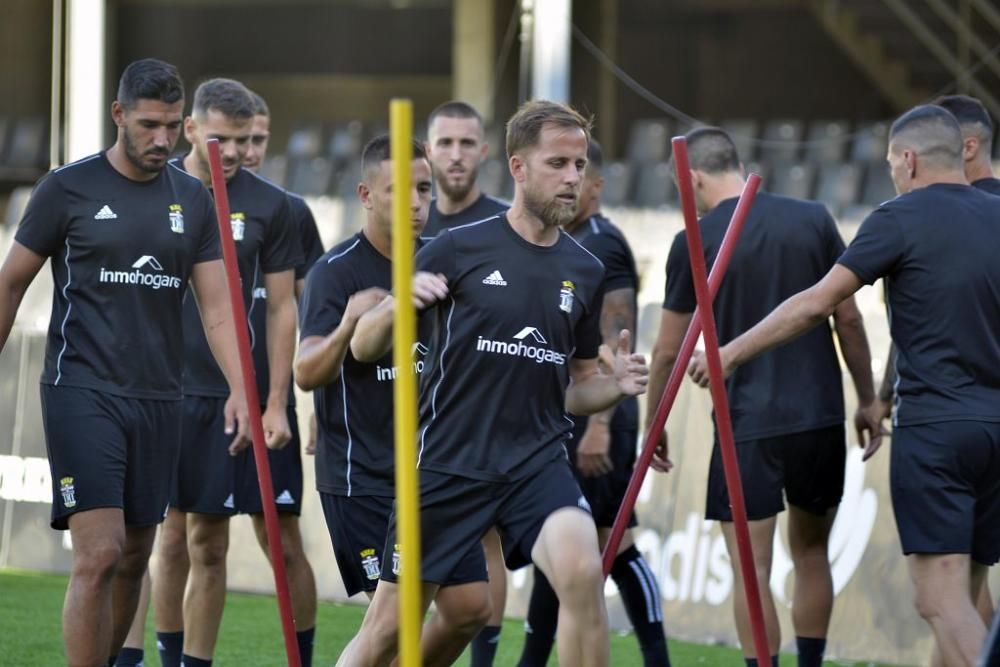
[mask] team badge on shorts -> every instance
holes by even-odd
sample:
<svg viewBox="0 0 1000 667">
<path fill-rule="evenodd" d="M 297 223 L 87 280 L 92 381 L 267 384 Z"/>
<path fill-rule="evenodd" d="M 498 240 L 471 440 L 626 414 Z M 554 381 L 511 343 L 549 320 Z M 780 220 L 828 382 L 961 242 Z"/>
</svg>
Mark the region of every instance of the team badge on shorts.
<svg viewBox="0 0 1000 667">
<path fill-rule="evenodd" d="M 173 233 L 184 234 L 184 221 L 181 204 L 171 204 L 169 207 L 169 218 L 171 230 Z"/>
<path fill-rule="evenodd" d="M 379 580 L 381 570 L 379 558 L 375 549 L 371 548 L 367 548 L 360 552 L 361 564 L 366 576 L 368 580 Z"/>
<path fill-rule="evenodd" d="M 571 313 L 573 308 L 575 284 L 572 281 L 564 280 L 561 287 L 560 294 L 560 300 L 559 309 L 567 313 Z"/>
<path fill-rule="evenodd" d="M 394 544 L 393 554 L 392 561 L 392 571 L 394 575 L 399 576 L 400 572 L 400 544 Z"/>
<path fill-rule="evenodd" d="M 60 478 L 60 490 L 62 497 L 64 506 L 67 508 L 73 508 L 76 504 L 74 478 L 70 476 Z"/>
<path fill-rule="evenodd" d="M 241 212 L 235 212 L 230 215 L 232 232 L 234 241 L 243 241 L 245 233 L 245 214 Z"/>
</svg>

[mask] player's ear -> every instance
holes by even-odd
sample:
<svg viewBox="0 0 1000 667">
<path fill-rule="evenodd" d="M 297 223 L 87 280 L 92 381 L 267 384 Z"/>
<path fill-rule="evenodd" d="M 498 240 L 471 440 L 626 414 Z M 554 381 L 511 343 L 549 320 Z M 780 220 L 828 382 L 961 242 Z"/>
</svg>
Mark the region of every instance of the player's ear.
<svg viewBox="0 0 1000 667">
<path fill-rule="evenodd" d="M 519 154 L 514 154 L 508 159 L 509 170 L 511 175 L 515 182 L 524 182 L 526 178 L 525 173 L 525 168 L 526 166 L 522 158 Z"/>
<path fill-rule="evenodd" d="M 196 135 L 197 131 L 197 124 L 193 116 L 186 116 L 183 122 L 184 135 L 186 140 L 193 145 L 196 143 L 197 137 Z"/>
<path fill-rule="evenodd" d="M 480 144 L 479 158 L 479 162 L 483 162 L 486 158 L 488 154 L 489 148 L 489 144 L 485 141 Z"/>
<path fill-rule="evenodd" d="M 974 159 L 979 152 L 980 142 L 978 138 L 970 136 L 963 139 L 963 161 L 970 161 Z"/>
<path fill-rule="evenodd" d="M 115 100 L 111 106 L 111 112 L 112 118 L 117 127 L 123 127 L 125 123 L 125 109 L 119 101 Z"/>
<path fill-rule="evenodd" d="M 371 200 L 371 190 L 367 183 L 363 181 L 357 185 L 356 191 L 358 198 L 362 205 L 366 210 L 370 210 L 373 208 L 373 204 Z"/>
</svg>

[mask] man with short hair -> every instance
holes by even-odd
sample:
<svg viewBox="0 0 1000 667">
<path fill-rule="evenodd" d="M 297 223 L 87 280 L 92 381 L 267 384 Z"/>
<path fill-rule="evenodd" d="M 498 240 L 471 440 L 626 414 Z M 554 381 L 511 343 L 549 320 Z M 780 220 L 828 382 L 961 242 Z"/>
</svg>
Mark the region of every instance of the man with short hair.
<svg viewBox="0 0 1000 667">
<path fill-rule="evenodd" d="M 618 405 L 588 417 L 575 416 L 572 435 L 566 444 L 568 456 L 578 482 L 592 510 L 602 551 L 606 544 L 632 475 L 637 449 L 639 409 L 637 398 L 629 397 Z M 605 266 L 605 288 L 600 317 L 602 339 L 609 348 L 614 345 L 623 329 L 635 331 L 637 318 L 636 295 L 640 284 L 634 258 L 625 236 L 601 211 L 601 197 L 604 180 L 601 172 L 603 161 L 600 145 L 592 137 L 588 144 L 586 172 L 580 192 L 580 204 L 575 219 L 563 228 Z M 638 639 L 646 667 L 667 667 L 669 662 L 658 584 L 648 564 L 636 548 L 631 528 L 637 524 L 633 513 L 610 573 L 620 592 L 623 605 Z M 545 576 L 536 568 L 525 624 L 525 642 L 519 663 L 521 667 L 545 666 L 555 637 L 559 602 Z"/>
<path fill-rule="evenodd" d="M 178 642 L 183 646 L 180 662 L 185 667 L 210 666 L 225 601 L 226 559 L 229 536 L 229 518 L 238 512 L 261 510 L 255 465 L 250 451 L 238 457 L 229 456 L 218 441 L 219 391 L 218 369 L 207 355 L 207 343 L 191 325 L 194 304 L 188 298 L 185 306 L 184 423 L 180 458 L 176 473 L 176 495 L 159 542 L 159 567 L 152 585 L 159 639 L 164 666 L 176 665 Z M 252 132 L 254 105 L 248 89 L 232 79 L 210 79 L 196 89 L 191 117 L 185 118 L 185 135 L 193 149 L 186 156 L 171 163 L 211 185 L 206 141 L 218 139 L 230 203 L 230 222 L 236 249 L 245 306 L 252 309 L 251 295 L 255 277 L 261 273 L 268 296 L 266 310 L 269 383 L 263 417 L 265 443 L 270 450 L 284 446 L 291 437 L 287 407 L 295 333 L 294 270 L 302 261 L 301 247 L 293 233 L 286 193 L 242 167 Z M 177 596 L 187 579 L 181 619 L 177 617 Z M 185 545 L 191 568 L 183 570 Z M 309 648 L 311 641 L 299 642 Z"/>
<path fill-rule="evenodd" d="M 800 667 L 819 667 L 823 658 L 834 596 L 828 552 L 829 535 L 843 491 L 846 457 L 842 374 L 830 326 L 822 326 L 782 348 L 769 352 L 735 375 L 727 387 L 757 575 L 772 660 L 776 662 L 780 644 L 780 628 L 770 587 L 771 553 L 777 517 L 788 502 L 789 542 L 796 575 L 792 612 Z M 834 221 L 822 204 L 762 192 L 757 195 L 713 306 L 721 344 L 731 340 L 792 294 L 820 279 L 835 263 L 845 248 Z M 743 168 L 731 138 L 720 128 L 704 127 L 686 134 L 692 182 L 708 266 L 715 260 L 745 182 Z M 652 357 L 647 429 L 697 305 L 685 232 L 678 233 L 669 252 L 662 318 Z M 720 522 L 734 572 L 734 613 L 738 634 L 748 665 L 756 665 L 748 608 L 741 576 L 729 495 L 716 434 L 708 476 L 706 519 Z M 857 393 L 859 409 L 854 420 L 859 432 L 873 421 L 863 409 L 874 409 L 870 354 L 860 313 L 851 297 L 841 302 L 833 313 L 833 327 Z M 668 470 L 670 465 L 662 451 L 657 467 Z"/>
<path fill-rule="evenodd" d="M 415 303 L 434 327 L 421 380 L 418 466 L 421 474 L 422 573 L 425 609 L 442 583 L 472 554 L 481 553 L 480 538 L 495 525 L 499 529 L 509 568 L 535 563 L 548 577 L 560 600 L 558 648 L 562 664 L 582 666 L 608 664 L 608 631 L 596 527 L 568 464 L 563 444 L 572 426 L 565 413 L 593 414 L 644 390 L 647 369 L 641 356 L 630 354 L 630 334 L 623 331 L 612 359 L 612 374 L 603 374 L 597 365 L 604 270 L 599 261 L 559 228 L 576 216 L 591 123 L 566 105 L 536 100 L 523 105 L 507 124 L 507 151 L 516 193 L 508 213 L 444 232 L 418 252 L 413 292 Z M 399 594 L 396 575 L 407 559 L 397 548 L 382 566 L 382 577 L 357 637 L 340 657 L 340 665 L 385 665 L 396 654 Z M 389 298 L 360 318 L 350 346 L 357 359 L 374 359 L 389 349 L 393 300 Z M 394 518 L 385 544 L 398 546 Z"/>
<path fill-rule="evenodd" d="M 1000 199 L 969 186 L 964 173 L 962 131 L 953 114 L 935 105 L 923 105 L 906 112 L 891 126 L 887 159 L 898 196 L 882 205 L 866 218 L 851 244 L 822 280 L 785 301 L 761 322 L 720 349 L 724 373 L 732 373 L 759 354 L 803 334 L 821 322 L 862 286 L 886 276 L 891 333 L 898 350 L 898 382 L 891 453 L 891 495 L 900 541 L 916 591 L 916 610 L 931 625 L 945 665 L 974 665 L 987 633 L 973 598 L 988 567 L 1000 558 L 1000 338 L 1000 262 L 1000 236 L 996 232 Z M 708 383 L 705 358 L 695 358 L 688 371 L 702 386 Z M 880 444 L 880 433 L 874 430 L 870 450 Z"/>
<path fill-rule="evenodd" d="M 443 230 L 489 218 L 508 209 L 510 204 L 482 192 L 477 181 L 478 169 L 488 154 L 489 146 L 485 140 L 482 117 L 476 109 L 462 101 L 450 101 L 439 106 L 429 115 L 427 129 L 428 136 L 426 148 L 434 173 L 436 196 L 432 201 L 424 235 L 433 238 Z"/>
<path fill-rule="evenodd" d="M 61 621 L 68 665 L 86 667 L 113 665 L 132 620 L 155 532 L 169 499 L 169 474 L 177 459 L 181 435 L 182 300 L 188 282 L 198 298 L 191 325 L 207 338 L 224 375 L 219 409 L 222 446 L 234 454 L 247 446 L 248 423 L 232 319 L 211 199 L 200 182 L 166 162 L 181 130 L 184 101 L 183 82 L 174 66 L 151 58 L 130 63 L 122 75 L 111 115 L 118 129 L 116 143 L 108 150 L 54 170 L 38 182 L 0 273 L 0 348 L 6 341 L 25 290 L 50 256 L 55 287 L 42 385 L 42 409 L 53 484 L 52 527 L 71 531 L 73 564 Z"/>
</svg>

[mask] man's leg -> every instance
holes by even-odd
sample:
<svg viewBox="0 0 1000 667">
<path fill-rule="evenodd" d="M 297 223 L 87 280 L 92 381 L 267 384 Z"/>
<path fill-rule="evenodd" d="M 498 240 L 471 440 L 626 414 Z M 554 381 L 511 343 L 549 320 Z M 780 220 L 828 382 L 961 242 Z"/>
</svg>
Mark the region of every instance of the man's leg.
<svg viewBox="0 0 1000 667">
<path fill-rule="evenodd" d="M 425 623 L 421 645 L 425 666 L 430 667 L 451 665 L 458 658 L 473 639 L 482 635 L 481 631 L 493 616 L 491 606 L 492 578 L 490 582 L 478 582 L 440 587 L 435 596 L 436 613 Z M 474 644 L 472 665 L 476 664 Z"/>
<path fill-rule="evenodd" d="M 534 579 L 525 620 L 525 641 L 517 667 L 544 667 L 547 663 L 556 637 L 559 600 L 549 581 L 538 567 L 534 567 Z"/>
<path fill-rule="evenodd" d="M 931 625 L 943 663 L 953 667 L 967 665 L 971 667 L 975 662 L 986 636 L 986 627 L 976 609 L 972 597 L 972 570 L 970 558 L 965 554 L 912 554 L 907 556 L 907 562 L 916 591 L 916 606 L 918 613 Z"/>
<path fill-rule="evenodd" d="M 305 554 L 297 515 L 289 513 L 279 513 L 279 527 L 286 571 L 288 579 L 293 614 L 295 622 L 301 660 L 303 667 L 310 667 L 312 663 L 312 652 L 316 621 L 317 595 L 314 573 Z M 263 514 L 253 514 L 252 519 L 255 533 L 265 555 L 270 563 L 270 556 Z"/>
<path fill-rule="evenodd" d="M 156 526 L 125 526 L 125 540 L 123 554 L 116 570 L 113 583 L 112 604 L 114 623 L 110 655 L 116 657 L 124 642 L 136 613 L 142 586 L 142 581 L 146 571 L 155 536 Z"/>
<path fill-rule="evenodd" d="M 749 530 L 754 559 L 757 581 L 761 599 L 768 640 L 768 648 L 772 657 L 777 655 L 780 647 L 780 627 L 769 585 L 772 561 L 772 546 L 777 517 L 771 517 L 766 519 L 749 522 Z M 745 658 L 755 659 L 754 642 L 748 604 L 745 594 L 743 574 L 739 565 L 739 557 L 733 522 L 720 522 L 727 549 L 733 569 L 734 615 L 738 634 Z"/>
<path fill-rule="evenodd" d="M 212 659 L 224 608 L 226 591 L 226 558 L 229 541 L 229 516 L 205 514 L 190 512 L 188 516 L 188 530 L 187 534 L 190 563 L 190 571 L 183 604 L 184 628 L 184 655 L 205 661 Z"/>
<path fill-rule="evenodd" d="M 471 647 L 471 667 L 491 667 L 493 663 L 499 643 L 506 601 L 506 570 L 500 538 L 496 528 L 491 528 L 483 538 L 482 543 L 486 558 L 489 577 L 489 593 L 492 612 L 486 624 L 473 640 Z"/>
<path fill-rule="evenodd" d="M 73 563 L 62 614 L 63 636 L 68 666 L 73 667 L 91 667 L 105 664 L 110 656 L 114 623 L 112 606 L 114 578 L 125 548 L 125 529 L 123 511 L 117 508 L 100 508 L 77 513 L 70 516 L 69 523 L 73 548 Z"/>
<path fill-rule="evenodd" d="M 397 654 L 399 620 L 398 616 L 399 596 L 399 589 L 396 584 L 384 580 L 380 581 L 365 615 L 358 633 L 345 648 L 337 662 L 337 667 L 387 667 Z M 421 615 L 425 613 L 438 589 L 437 585 L 424 582 L 423 587 L 423 595 Z"/>
<path fill-rule="evenodd" d="M 152 579 L 152 599 L 158 650 L 163 667 L 179 667 L 183 649 L 184 631 L 183 600 L 190 566 L 188 553 L 186 529 L 186 514 L 170 507 L 164 522 L 160 526 L 154 575 Z"/>
<path fill-rule="evenodd" d="M 557 636 L 560 665 L 601 666 L 609 663 L 609 644 L 607 616 L 603 593 L 604 580 L 596 530 L 591 516 L 579 508 L 565 507 L 550 514 L 545 521 L 531 551 L 532 561 L 540 568 L 551 583 L 560 601 Z"/>
<path fill-rule="evenodd" d="M 151 591 L 150 593 L 151 583 L 148 567 L 146 572 L 142 579 L 141 588 L 138 603 L 131 626 L 115 663 L 116 667 L 135 667 L 142 664 L 144 656 L 145 634 L 146 620 L 148 613 Z"/>
<path fill-rule="evenodd" d="M 829 510 L 826 515 L 820 516 L 789 504 L 788 527 L 789 543 L 795 575 L 792 615 L 799 655 L 799 667 L 819 667 L 822 662 L 834 598 L 832 577 L 828 553 L 828 539 L 836 514 L 836 509 Z"/>
</svg>

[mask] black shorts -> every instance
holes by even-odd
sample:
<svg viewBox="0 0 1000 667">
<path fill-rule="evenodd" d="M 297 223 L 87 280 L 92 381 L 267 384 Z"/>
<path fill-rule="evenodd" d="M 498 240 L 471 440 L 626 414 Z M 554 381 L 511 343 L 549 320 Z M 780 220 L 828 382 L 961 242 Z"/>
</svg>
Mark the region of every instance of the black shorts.
<svg viewBox="0 0 1000 667">
<path fill-rule="evenodd" d="M 894 429 L 891 447 L 891 490 L 894 512 L 904 554 L 969 554 L 976 562 L 989 566 L 1000 561 L 1000 423 L 965 421 L 952 421 L 912 426 L 899 426 Z"/>
<path fill-rule="evenodd" d="M 68 517 L 76 512 L 105 507 L 123 508 L 126 525 L 145 526 L 158 524 L 163 520 L 169 499 L 170 476 L 164 472 L 175 468 L 180 442 L 181 402 L 127 398 L 87 389 L 41 384 L 41 404 L 53 490 L 51 526 L 62 531 L 68 528 Z"/>
<path fill-rule="evenodd" d="M 224 414 L 225 398 L 193 396 L 186 396 L 183 402 L 183 422 L 180 459 L 176 468 L 175 488 L 171 498 L 171 505 L 180 511 L 230 516 L 240 513 L 262 513 L 262 509 L 255 463 L 252 447 L 247 448 L 234 457 L 227 451 L 234 435 L 224 433 Z M 269 452 L 269 462 L 272 467 L 272 481 L 277 511 L 298 514 L 300 513 L 303 486 L 301 462 L 294 409 L 289 407 L 289 418 L 294 439 L 281 450 Z"/>
<path fill-rule="evenodd" d="M 424 470 L 420 473 L 421 493 L 421 511 L 422 581 L 440 584 L 447 582 L 472 553 L 484 558 L 480 539 L 495 525 L 499 531 L 507 568 L 514 570 L 531 562 L 531 551 L 546 519 L 556 511 L 565 507 L 577 507 L 589 513 L 590 508 L 580 489 L 564 456 L 559 455 L 534 473 L 516 482 L 488 482 Z M 392 562 L 383 561 L 382 578 L 395 583 L 398 571 L 399 557 L 396 541 L 396 515 L 393 511 L 386 541 L 386 554 L 393 547 Z M 477 580 L 487 580 L 486 563 L 483 559 Z"/>
<path fill-rule="evenodd" d="M 571 439 L 566 445 L 567 454 L 579 486 L 590 505 L 596 525 L 600 528 L 613 526 L 616 517 L 623 500 L 633 472 L 636 458 L 638 435 L 638 428 L 615 428 L 614 422 L 609 432 L 610 438 L 609 456 L 613 467 L 609 473 L 596 477 L 588 477 L 581 474 L 577 468 L 576 447 L 585 432 L 586 420 L 579 420 Z M 628 527 L 635 527 L 637 523 L 634 510 L 629 517 Z"/>
<path fill-rule="evenodd" d="M 784 510 L 784 498 L 789 504 L 820 517 L 839 504 L 843 493 L 846 458 L 846 437 L 843 424 L 825 428 L 767 438 L 737 442 L 736 448 L 748 520 L 761 520 L 775 516 Z M 707 492 L 706 519 L 729 522 L 733 520 L 719 444 L 716 440 L 711 457 Z"/>
<path fill-rule="evenodd" d="M 387 530 L 393 507 L 393 499 L 379 496 L 345 496 L 320 492 L 320 499 L 341 577 L 348 595 L 352 596 L 360 592 L 373 592 L 379 580 L 386 547 Z M 481 574 L 485 570 L 482 546 L 477 544 L 478 552 L 472 548 L 442 585 L 450 586 L 486 580 Z"/>
</svg>

